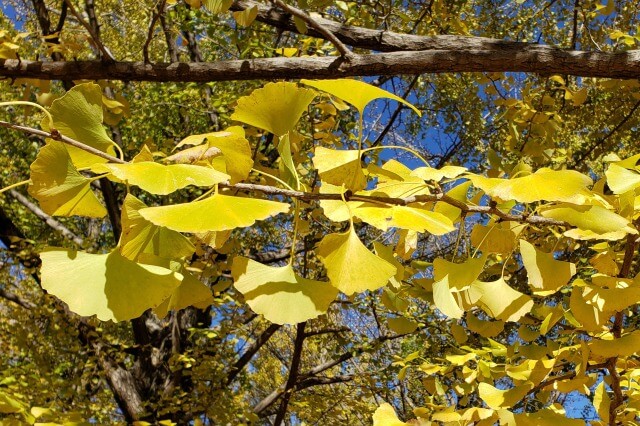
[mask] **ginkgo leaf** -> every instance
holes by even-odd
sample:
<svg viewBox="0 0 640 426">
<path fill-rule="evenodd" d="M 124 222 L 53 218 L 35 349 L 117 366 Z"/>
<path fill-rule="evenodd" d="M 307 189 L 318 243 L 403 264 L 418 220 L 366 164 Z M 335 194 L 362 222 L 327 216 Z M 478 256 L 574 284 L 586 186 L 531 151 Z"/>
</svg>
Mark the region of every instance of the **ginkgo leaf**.
<svg viewBox="0 0 640 426">
<path fill-rule="evenodd" d="M 327 309 L 338 293 L 337 289 L 332 286 L 327 282 L 317 281 L 303 278 L 296 274 L 291 265 L 280 267 L 270 267 L 243 257 L 235 257 L 231 273 L 234 279 L 234 285 L 243 295 L 245 300 L 254 312 L 262 315 L 269 321 L 279 324 L 294 324 L 306 321 L 326 313 Z"/>
<path fill-rule="evenodd" d="M 511 222 L 503 222 L 501 223 L 495 223 L 487 225 L 477 224 L 473 227 L 470 238 L 472 245 L 479 249 L 484 253 L 510 253 L 516 248 L 516 234 L 513 229 L 515 228 Z"/>
<path fill-rule="evenodd" d="M 607 184 L 614 194 L 621 194 L 628 191 L 634 190 L 640 186 L 640 173 L 634 170 L 629 170 L 620 166 L 617 164 L 610 164 L 605 173 L 607 180 Z"/>
<path fill-rule="evenodd" d="M 579 321 L 581 328 L 582 328 L 588 331 L 598 332 L 603 330 L 611 314 L 602 312 L 597 306 L 586 303 L 583 295 L 584 288 L 574 285 L 571 293 L 569 307 L 570 305 L 570 311 L 575 320 Z"/>
<path fill-rule="evenodd" d="M 82 316 L 96 315 L 100 320 L 122 321 L 138 317 L 147 309 L 156 307 L 172 294 L 181 282 L 182 276 L 169 269 L 157 266 L 139 264 L 123 257 L 117 250 L 107 254 L 94 254 L 54 248 L 46 250 L 40 254 L 42 262 L 41 271 L 42 287 L 66 303 L 72 311 Z"/>
<path fill-rule="evenodd" d="M 233 12 L 233 16 L 235 20 L 239 25 L 243 27 L 247 27 L 251 25 L 256 18 L 258 13 L 258 9 L 256 5 L 248 8 L 241 11 L 237 11 Z"/>
<path fill-rule="evenodd" d="M 392 318 L 388 318 L 387 322 L 390 330 L 397 334 L 406 334 L 411 333 L 417 329 L 419 325 L 415 322 L 410 320 L 403 317 L 396 317 Z"/>
<path fill-rule="evenodd" d="M 36 159 L 31 165 L 31 181 L 27 192 L 38 200 L 43 211 L 48 214 L 56 216 L 68 216 L 77 215 L 100 218 L 105 216 L 107 212 L 91 189 L 92 180 L 81 175 L 74 166 L 65 145 L 60 142 L 52 141 L 41 148 Z"/>
<path fill-rule="evenodd" d="M 280 169 L 282 179 L 293 188 L 298 189 L 299 185 L 298 174 L 292 155 L 291 147 L 292 141 L 295 143 L 300 142 L 304 137 L 296 132 L 290 132 L 280 138 L 277 148 L 281 158 Z"/>
<path fill-rule="evenodd" d="M 548 409 L 542 409 L 533 413 L 529 413 L 515 414 L 508 410 L 499 410 L 500 424 L 506 425 L 529 426 L 555 426 L 559 425 L 568 426 L 584 426 L 585 424 L 584 420 L 578 419 L 568 418 L 564 410 L 554 410 L 553 405 Z"/>
<path fill-rule="evenodd" d="M 605 420 L 609 418 L 610 414 L 610 408 L 611 400 L 605 388 L 605 382 L 601 381 L 599 385 L 595 389 L 593 401 L 593 405 L 601 419 Z"/>
<path fill-rule="evenodd" d="M 367 181 L 362 169 L 359 150 L 335 150 L 322 147 L 316 147 L 313 159 L 313 164 L 318 171 L 322 181 L 338 186 L 342 185 L 354 192 L 358 191 L 366 187 Z"/>
<path fill-rule="evenodd" d="M 207 10 L 214 14 L 218 14 L 226 12 L 230 8 L 232 4 L 232 0 L 203 0 L 202 2 Z"/>
<path fill-rule="evenodd" d="M 202 302 L 212 297 L 212 292 L 207 286 L 188 272 L 182 269 L 181 273 L 184 278 L 180 284 L 163 303 L 154 309 L 154 313 L 160 318 L 164 318 L 169 311 L 177 311 Z"/>
<path fill-rule="evenodd" d="M 450 219 L 440 213 L 434 212 L 419 203 L 415 203 L 407 206 L 394 206 L 391 225 L 399 228 L 411 230 L 422 233 L 427 232 L 436 235 L 443 235 L 456 229 Z"/>
<path fill-rule="evenodd" d="M 315 91 L 303 88 L 294 83 L 284 82 L 268 83 L 261 88 L 255 90 L 249 95 L 239 99 L 235 110 L 231 116 L 231 120 L 236 120 L 270 132 L 280 137 L 294 128 L 300 118 L 316 95 Z"/>
<path fill-rule="evenodd" d="M 570 238 L 579 239 L 595 239 L 618 240 L 624 237 L 628 234 L 637 234 L 638 232 L 631 224 L 629 220 L 603 207 L 595 205 L 575 205 L 566 203 L 563 203 L 552 206 L 546 207 L 540 209 L 540 214 L 544 217 L 550 218 L 566 222 L 577 228 L 565 231 L 564 235 Z"/>
<path fill-rule="evenodd" d="M 216 184 L 229 181 L 230 176 L 220 172 L 210 167 L 206 167 L 188 164 L 177 164 L 165 165 L 153 162 L 135 162 L 137 163 L 117 164 L 105 164 L 101 166 L 110 171 L 113 175 L 119 179 L 153 194 L 162 195 L 166 195 L 191 185 L 203 187 L 210 187 Z"/>
<path fill-rule="evenodd" d="M 430 180 L 438 182 L 444 178 L 454 178 L 459 176 L 467 171 L 466 167 L 446 165 L 439 169 L 428 167 L 420 167 L 412 171 L 411 174 L 413 176 L 418 177 L 426 181 L 430 181 Z"/>
<path fill-rule="evenodd" d="M 499 278 L 497 281 L 489 282 L 475 281 L 471 286 L 483 293 L 478 302 L 485 312 L 494 318 L 504 321 L 518 321 L 521 317 L 530 312 L 533 306 L 533 300 L 528 296 L 512 288 L 505 282 L 503 278 Z"/>
<path fill-rule="evenodd" d="M 444 278 L 432 284 L 434 305 L 445 315 L 450 318 L 461 319 L 465 311 L 460 307 L 453 295 L 451 289 L 449 282 L 449 277 L 445 276 Z"/>
<path fill-rule="evenodd" d="M 119 244 L 120 253 L 125 257 L 135 261 L 141 253 L 148 253 L 162 258 L 173 259 L 178 259 L 193 255 L 195 248 L 192 243 L 184 236 L 178 232 L 162 227 L 154 225 L 140 215 L 139 210 L 147 208 L 145 204 L 131 194 L 127 194 L 123 203 L 121 220 L 122 228 Z"/>
<path fill-rule="evenodd" d="M 362 292 L 366 290 L 375 290 L 386 285 L 390 278 L 396 274 L 396 267 L 368 250 L 360 240 L 353 228 L 344 233 L 329 234 L 318 244 L 317 253 L 325 266 L 331 284 L 347 295 Z"/>
<path fill-rule="evenodd" d="M 375 253 L 383 259 L 389 263 L 395 266 L 396 272 L 394 276 L 390 278 L 389 282 L 392 287 L 399 288 L 401 284 L 404 277 L 404 268 L 400 262 L 398 262 L 393 253 L 393 248 L 386 246 L 378 241 L 374 241 L 373 244 Z"/>
<path fill-rule="evenodd" d="M 453 263 L 441 258 L 436 258 L 433 263 L 433 272 L 435 282 L 440 281 L 448 277 L 450 285 L 457 290 L 463 290 L 469 287 L 478 277 L 482 271 L 486 262 L 487 256 L 477 258 L 472 258 L 462 263 Z"/>
<path fill-rule="evenodd" d="M 623 357 L 630 356 L 640 351 L 640 330 L 636 330 L 628 334 L 616 339 L 611 339 L 607 340 L 603 339 L 594 339 L 588 343 L 589 350 L 593 355 L 604 358 Z"/>
<path fill-rule="evenodd" d="M 542 296 L 547 296 L 557 292 L 561 288 L 568 283 L 571 278 L 576 272 L 576 265 L 572 263 L 558 260 L 555 259 L 553 253 L 546 253 L 539 250 L 525 240 L 520 240 L 520 251 L 523 263 L 527 271 L 528 282 L 531 287 L 534 294 Z"/>
<path fill-rule="evenodd" d="M 208 147 L 202 151 L 201 155 L 206 156 L 206 154 L 211 148 L 215 148 L 221 151 L 223 155 L 210 157 L 206 160 L 215 168 L 231 176 L 231 183 L 234 184 L 247 178 L 253 165 L 253 161 L 251 148 L 245 136 L 244 128 L 238 126 L 231 126 L 223 131 L 204 134 L 192 135 L 182 140 L 175 148 L 192 145 L 202 145 Z M 181 152 L 167 158 L 167 160 L 173 161 Z M 216 165 L 221 161 L 224 165 L 224 171 Z"/>
<path fill-rule="evenodd" d="M 409 426 L 409 424 L 399 420 L 392 406 L 387 403 L 382 403 L 376 410 L 373 415 L 373 426 Z"/>
<path fill-rule="evenodd" d="M 74 86 L 63 96 L 53 101 L 49 111 L 53 118 L 53 123 L 49 122 L 48 116 L 44 118 L 41 123 L 42 128 L 47 131 L 55 129 L 63 135 L 76 140 L 111 155 L 115 155 L 114 142 L 109 138 L 105 129 L 102 124 L 103 119 L 102 91 L 99 85 L 92 83 L 85 83 Z M 75 147 L 69 146 L 68 151 L 74 165 L 79 168 L 87 167 L 93 164 L 108 161 Z"/>
<path fill-rule="evenodd" d="M 324 80 L 310 80 L 302 79 L 301 83 L 310 86 L 328 93 L 341 99 L 352 105 L 362 114 L 365 108 L 371 101 L 382 98 L 392 99 L 402 103 L 409 107 L 421 117 L 421 112 L 414 106 L 402 98 L 380 88 L 358 80 L 346 79 Z"/>
<path fill-rule="evenodd" d="M 289 204 L 267 200 L 239 197 L 216 194 L 203 200 L 180 204 L 157 207 L 150 207 L 139 211 L 141 216 L 156 225 L 163 226 L 178 232 L 201 233 L 212 231 L 222 231 L 242 227 L 250 226 L 258 220 L 262 220 L 280 213 L 285 213 L 289 211 Z"/>
<path fill-rule="evenodd" d="M 470 312 L 466 317 L 467 325 L 470 331 L 477 333 L 486 338 L 490 338 L 496 336 L 504 330 L 505 324 L 504 322 L 499 320 L 495 321 L 488 321 L 482 320 L 477 317 Z"/>
<path fill-rule="evenodd" d="M 557 171 L 546 168 L 542 168 L 527 176 L 508 179 L 487 178 L 475 175 L 466 175 L 473 183 L 477 187 L 483 190 L 487 195 L 505 200 L 513 200 L 523 203 L 530 203 L 540 201 L 557 201 L 581 203 L 589 196 L 588 187 L 594 183 L 590 178 L 576 171 L 568 170 L 561 170 Z"/>
<path fill-rule="evenodd" d="M 442 214 L 447 217 L 453 222 L 454 222 L 460 217 L 461 213 L 460 209 L 448 203 L 441 202 L 437 202 L 434 207 L 434 211 L 438 213 Z M 467 199 L 467 195 L 470 187 L 472 183 L 470 181 L 466 181 L 456 186 L 450 190 L 446 192 L 447 196 L 459 201 L 466 203 Z"/>
<path fill-rule="evenodd" d="M 532 389 L 533 385 L 531 384 L 526 384 L 503 390 L 497 388 L 487 383 L 480 383 L 478 386 L 478 392 L 480 397 L 490 408 L 494 409 L 507 408 L 511 407 L 517 403 Z"/>
</svg>

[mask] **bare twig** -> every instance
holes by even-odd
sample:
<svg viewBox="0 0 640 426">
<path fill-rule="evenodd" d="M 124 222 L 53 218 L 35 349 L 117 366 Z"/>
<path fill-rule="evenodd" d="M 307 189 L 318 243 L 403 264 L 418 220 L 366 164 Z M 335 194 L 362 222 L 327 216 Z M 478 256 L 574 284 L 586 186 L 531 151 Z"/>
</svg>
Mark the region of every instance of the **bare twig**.
<svg viewBox="0 0 640 426">
<path fill-rule="evenodd" d="M 310 26 L 314 28 L 336 47 L 336 49 L 340 52 L 341 56 L 348 60 L 352 59 L 354 55 L 331 31 L 327 29 L 320 23 L 303 11 L 287 4 L 280 0 L 271 0 L 272 3 L 292 15 L 302 20 Z"/>
<path fill-rule="evenodd" d="M 153 37 L 153 33 L 155 25 L 158 20 L 164 13 L 164 9 L 166 4 L 166 0 L 161 0 L 157 7 L 153 10 L 152 14 L 152 18 L 149 27 L 147 37 L 145 43 L 143 47 L 143 56 L 145 64 L 150 62 L 149 55 L 149 46 Z"/>
<path fill-rule="evenodd" d="M 93 42 L 102 55 L 102 59 L 110 61 L 115 63 L 115 59 L 109 50 L 104 45 L 100 39 L 98 34 L 94 30 L 82 17 L 75 8 L 71 0 L 64 0 L 67 5 L 69 10 L 72 14 L 89 33 Z"/>
</svg>

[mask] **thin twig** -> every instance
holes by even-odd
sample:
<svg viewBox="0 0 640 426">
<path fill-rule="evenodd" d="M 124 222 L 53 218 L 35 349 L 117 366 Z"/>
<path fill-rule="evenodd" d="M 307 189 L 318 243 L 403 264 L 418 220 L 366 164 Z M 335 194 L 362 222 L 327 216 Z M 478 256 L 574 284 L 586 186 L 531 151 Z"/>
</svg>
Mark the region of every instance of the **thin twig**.
<svg viewBox="0 0 640 426">
<path fill-rule="evenodd" d="M 152 14 L 152 18 L 149 27 L 147 37 L 145 43 L 143 47 L 143 57 L 145 63 L 150 63 L 149 54 L 149 46 L 153 37 L 153 31 L 157 21 L 164 12 L 165 5 L 167 0 L 161 0 L 157 7 L 153 10 Z"/>
<path fill-rule="evenodd" d="M 115 59 L 111 53 L 101 41 L 98 35 L 94 31 L 91 27 L 82 17 L 75 8 L 71 0 L 64 0 L 68 7 L 70 11 L 74 16 L 80 23 L 89 33 L 97 49 L 101 52 L 103 60 L 107 60 L 115 63 Z"/>
<path fill-rule="evenodd" d="M 62 142 L 80 149 L 102 158 L 106 159 L 113 163 L 126 164 L 127 162 L 83 143 L 63 135 L 54 129 L 50 132 L 45 131 L 25 126 L 18 125 L 0 120 L 0 127 L 7 128 L 39 136 L 44 138 L 48 138 Z"/>
<path fill-rule="evenodd" d="M 350 60 L 354 57 L 354 54 L 340 41 L 336 35 L 331 32 L 309 15 L 303 11 L 292 6 L 288 5 L 281 0 L 271 0 L 272 3 L 292 15 L 299 18 L 322 34 L 327 40 L 331 42 L 345 59 Z"/>
</svg>

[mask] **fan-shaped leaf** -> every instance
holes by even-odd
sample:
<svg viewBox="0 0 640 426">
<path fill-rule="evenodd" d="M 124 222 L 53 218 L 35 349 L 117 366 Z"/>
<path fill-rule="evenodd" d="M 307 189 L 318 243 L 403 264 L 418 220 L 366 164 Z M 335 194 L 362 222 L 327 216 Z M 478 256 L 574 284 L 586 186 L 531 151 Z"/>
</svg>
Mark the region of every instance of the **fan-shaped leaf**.
<svg viewBox="0 0 640 426">
<path fill-rule="evenodd" d="M 367 181 L 362 169 L 360 158 L 358 150 L 335 150 L 322 147 L 316 147 L 313 159 L 313 164 L 318 171 L 322 181 L 339 186 L 343 185 L 348 189 L 354 192 L 358 191 L 366 187 Z"/>
<path fill-rule="evenodd" d="M 189 272 L 182 270 L 181 272 L 184 277 L 181 283 L 164 302 L 154 309 L 154 313 L 160 318 L 164 318 L 169 311 L 175 311 L 189 307 L 212 298 L 211 290 L 203 283 L 196 278 Z"/>
<path fill-rule="evenodd" d="M 216 184 L 228 181 L 231 177 L 210 167 L 206 167 L 188 164 L 178 164 L 164 165 L 153 162 L 135 162 L 137 163 L 119 164 L 105 164 L 101 166 L 107 169 L 120 180 L 125 181 L 132 185 L 137 186 L 148 192 L 159 195 L 166 195 L 188 186 L 191 185 L 203 187 L 210 187 Z"/>
<path fill-rule="evenodd" d="M 513 289 L 502 278 L 495 281 L 489 282 L 475 281 L 471 286 L 483 293 L 479 300 L 479 303 L 485 312 L 495 318 L 504 321 L 518 321 L 521 317 L 530 312 L 533 306 L 533 300 L 528 296 Z"/>
<path fill-rule="evenodd" d="M 354 230 L 350 228 L 349 232 L 326 235 L 318 246 L 317 253 L 326 268 L 331 284 L 347 295 L 368 290 L 375 290 L 387 284 L 390 278 L 396 274 L 396 267 L 369 251 L 360 240 Z"/>
<path fill-rule="evenodd" d="M 539 250 L 525 240 L 520 240 L 520 251 L 523 263 L 527 271 L 528 281 L 533 290 L 534 294 L 542 296 L 550 295 L 558 291 L 562 287 L 568 283 L 571 278 L 576 272 L 576 265 L 572 263 L 563 261 L 556 260 L 552 253 L 546 253 Z"/>
<path fill-rule="evenodd" d="M 346 79 L 326 80 L 308 80 L 302 79 L 301 83 L 310 86 L 328 93 L 347 102 L 352 105 L 362 114 L 366 106 L 372 101 L 377 99 L 384 98 L 395 100 L 404 104 L 410 108 L 421 117 L 421 112 L 414 106 L 405 100 L 389 92 L 364 82 L 357 80 Z"/>
<path fill-rule="evenodd" d="M 96 315 L 100 320 L 122 321 L 138 317 L 146 310 L 157 306 L 170 296 L 183 279 L 181 275 L 163 267 L 139 264 L 125 258 L 117 251 L 106 254 L 92 254 L 61 249 L 49 249 L 39 254 L 42 260 L 41 275 L 43 288 L 69 305 L 72 311 L 82 316 Z"/>
<path fill-rule="evenodd" d="M 269 83 L 259 89 L 254 90 L 250 95 L 239 99 L 235 111 L 230 118 L 270 132 L 278 136 L 282 136 L 294 128 L 303 113 L 316 95 L 315 91 L 302 88 L 294 83 L 280 82 L 276 83 Z"/>
<path fill-rule="evenodd" d="M 179 259 L 192 255 L 196 248 L 188 239 L 178 232 L 162 227 L 154 225 L 140 215 L 139 210 L 147 207 L 144 203 L 128 193 L 122 206 L 122 232 L 119 243 L 120 253 L 127 258 L 135 261 L 141 253 L 148 253 L 165 259 Z"/>
<path fill-rule="evenodd" d="M 279 267 L 270 267 L 243 257 L 236 257 L 233 262 L 232 275 L 235 281 L 234 285 L 244 296 L 245 300 L 254 312 L 262 315 L 269 321 L 279 324 L 296 324 L 316 317 L 326 312 L 330 304 L 337 295 L 338 291 L 327 282 L 306 279 L 298 276 L 290 265 Z"/>
<path fill-rule="evenodd" d="M 587 240 L 592 239 L 618 240 L 625 237 L 628 234 L 638 234 L 637 230 L 633 228 L 630 221 L 603 207 L 594 205 L 585 205 L 581 206 L 565 203 L 547 207 L 540 210 L 540 214 L 545 217 L 567 222 L 577 228 L 566 231 L 564 235 L 570 238 Z"/>
<path fill-rule="evenodd" d="M 373 415 L 373 426 L 409 426 L 409 424 L 399 420 L 392 406 L 388 403 L 384 403 L 378 407 Z"/>
<path fill-rule="evenodd" d="M 31 182 L 28 189 L 29 193 L 38 200 L 43 211 L 49 215 L 66 216 L 77 215 L 100 218 L 105 216 L 107 212 L 91 189 L 92 180 L 81 175 L 75 168 L 65 145 L 60 142 L 52 141 L 40 149 L 37 158 L 31 165 Z"/>
<path fill-rule="evenodd" d="M 50 123 L 48 117 L 43 118 L 41 125 L 43 129 L 48 131 L 55 129 L 63 135 L 71 138 L 111 155 L 115 155 L 113 142 L 108 136 L 102 124 L 103 120 L 102 91 L 99 85 L 92 83 L 85 83 L 74 86 L 62 97 L 54 100 L 49 110 L 54 121 Z M 87 167 L 93 164 L 108 161 L 78 148 L 69 146 L 68 151 L 74 165 L 79 168 Z"/>
<path fill-rule="evenodd" d="M 140 215 L 156 225 L 163 226 L 178 232 L 201 233 L 212 231 L 220 231 L 249 226 L 257 221 L 289 211 L 289 204 L 266 200 L 229 196 L 216 194 L 206 199 L 182 204 L 140 209 Z"/>
<path fill-rule="evenodd" d="M 490 408 L 494 409 L 507 408 L 511 407 L 517 403 L 532 389 L 533 385 L 527 384 L 505 390 L 501 390 L 487 383 L 479 383 L 478 388 L 479 396 Z"/>
</svg>

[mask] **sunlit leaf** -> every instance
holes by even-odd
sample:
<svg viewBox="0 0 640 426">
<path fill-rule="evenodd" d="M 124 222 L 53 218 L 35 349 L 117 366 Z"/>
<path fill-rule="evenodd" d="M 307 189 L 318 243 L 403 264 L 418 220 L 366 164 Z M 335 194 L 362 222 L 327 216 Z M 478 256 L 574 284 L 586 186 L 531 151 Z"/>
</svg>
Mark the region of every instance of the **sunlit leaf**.
<svg viewBox="0 0 640 426">
<path fill-rule="evenodd" d="M 516 233 L 514 230 L 515 226 L 510 222 L 503 222 L 501 223 L 495 223 L 487 225 L 477 224 L 473 227 L 470 238 L 472 244 L 484 253 L 501 253 L 505 254 L 510 253 L 516 248 Z M 520 227 L 522 230 L 522 225 L 515 225 Z"/>
<path fill-rule="evenodd" d="M 467 175 L 474 185 L 484 191 L 487 195 L 504 200 L 513 200 L 523 203 L 530 203 L 540 201 L 559 201 L 581 203 L 589 196 L 588 188 L 593 182 L 590 178 L 576 171 L 568 170 L 561 170 L 557 171 L 546 168 L 542 168 L 527 176 L 508 179 L 487 178 L 475 175 Z"/>
<path fill-rule="evenodd" d="M 178 232 L 201 233 L 212 231 L 222 231 L 242 227 L 250 226 L 258 220 L 262 220 L 280 213 L 285 213 L 289 211 L 289 204 L 267 200 L 239 197 L 216 194 L 203 200 L 180 204 L 157 207 L 150 207 L 139 211 L 141 216 L 156 225 L 163 226 Z"/>
<path fill-rule="evenodd" d="M 489 282 L 475 281 L 471 286 L 481 292 L 482 296 L 478 302 L 485 312 L 495 318 L 504 321 L 518 321 L 521 317 L 530 312 L 533 305 L 533 300 L 528 296 L 512 288 L 505 282 L 503 278 L 499 278 L 497 281 Z"/>
<path fill-rule="evenodd" d="M 374 254 L 365 247 L 352 228 L 345 233 L 329 234 L 318 244 L 317 253 L 325 266 L 331 284 L 347 295 L 362 292 L 366 290 L 375 290 L 387 284 L 390 278 L 396 274 L 396 267 Z"/>
<path fill-rule="evenodd" d="M 449 178 L 449 179 L 457 177 L 467 171 L 466 167 L 446 165 L 438 169 L 429 167 L 420 167 L 412 171 L 410 175 L 418 177 L 426 181 L 434 181 L 438 182 L 444 178 Z"/>
<path fill-rule="evenodd" d="M 432 287 L 433 291 L 433 298 L 435 306 L 445 315 L 450 318 L 461 319 L 465 311 L 460 307 L 453 295 L 449 281 L 449 277 L 445 276 L 444 278 L 433 283 Z"/>
<path fill-rule="evenodd" d="M 232 275 L 234 279 L 234 286 L 244 295 L 244 299 L 254 312 L 262 315 L 269 321 L 279 324 L 294 324 L 309 320 L 325 313 L 331 303 L 337 295 L 338 291 L 327 282 L 317 281 L 303 278 L 296 274 L 290 265 L 279 267 L 270 267 L 243 257 L 236 257 L 233 262 Z"/>
<path fill-rule="evenodd" d="M 52 141 L 40 149 L 37 158 L 31 165 L 31 182 L 28 189 L 29 193 L 38 200 L 43 211 L 48 214 L 56 216 L 68 216 L 77 215 L 100 218 L 105 216 L 107 212 L 92 190 L 91 185 L 92 180 L 81 175 L 74 166 L 65 145 L 60 142 Z"/>
<path fill-rule="evenodd" d="M 553 253 L 546 253 L 539 250 L 525 240 L 520 240 L 520 251 L 523 263 L 527 271 L 528 282 L 532 289 L 534 294 L 542 296 L 547 296 L 557 292 L 561 288 L 568 283 L 571 278 L 576 272 L 576 265 L 572 263 L 563 261 L 556 260 Z"/>
<path fill-rule="evenodd" d="M 531 389 L 534 385 L 528 384 L 513 387 L 512 389 L 501 390 L 487 383 L 479 383 L 478 388 L 479 396 L 490 408 L 494 409 L 507 408 L 511 407 L 520 401 Z"/>
<path fill-rule="evenodd" d="M 599 385 L 596 388 L 594 393 L 593 404 L 596 410 L 601 419 L 608 420 L 610 415 L 610 408 L 611 400 L 605 388 L 605 382 L 601 381 Z"/>
<path fill-rule="evenodd" d="M 188 164 L 178 164 L 164 165 L 153 162 L 135 162 L 137 163 L 119 164 L 105 164 L 101 166 L 109 171 L 119 179 L 153 194 L 162 195 L 166 195 L 191 185 L 203 187 L 210 187 L 216 184 L 229 181 L 230 176 L 220 172 L 210 167 L 205 167 Z"/>
<path fill-rule="evenodd" d="M 243 27 L 247 27 L 251 25 L 256 18 L 258 13 L 258 9 L 256 5 L 248 8 L 241 11 L 237 11 L 233 12 L 233 16 L 236 21 L 239 25 Z"/>
<path fill-rule="evenodd" d="M 255 90 L 248 96 L 243 97 L 238 100 L 235 111 L 230 118 L 270 132 L 278 136 L 282 136 L 294 128 L 301 116 L 307 109 L 310 103 L 316 95 L 315 91 L 299 87 L 295 83 L 284 82 L 268 83 L 261 88 Z"/>
<path fill-rule="evenodd" d="M 216 148 L 222 152 L 222 157 L 217 156 L 208 158 L 209 164 L 213 160 L 220 160 L 224 165 L 224 170 L 220 169 L 215 161 L 213 163 L 213 167 L 231 176 L 231 183 L 234 184 L 247 178 L 253 165 L 253 161 L 251 148 L 245 136 L 244 128 L 238 126 L 231 126 L 223 131 L 189 136 L 181 141 L 175 148 L 192 145 L 206 147 L 206 149 L 200 148 L 199 154 L 206 157 L 206 153 L 212 148 Z M 174 161 L 181 152 L 167 158 L 168 161 Z"/>
<path fill-rule="evenodd" d="M 482 271 L 486 262 L 486 256 L 478 258 L 472 258 L 462 263 L 456 263 L 450 262 L 442 258 L 436 258 L 433 263 L 433 272 L 435 281 L 439 281 L 445 279 L 448 275 L 450 285 L 457 290 L 462 290 L 469 287 L 478 277 Z"/>
<path fill-rule="evenodd" d="M 352 105 L 362 114 L 366 106 L 372 101 L 377 99 L 384 98 L 395 100 L 404 104 L 410 108 L 421 117 L 421 112 L 414 106 L 405 100 L 395 95 L 380 88 L 358 80 L 345 79 L 327 80 L 308 80 L 302 79 L 301 83 L 310 86 L 328 93 L 345 101 Z"/>
<path fill-rule="evenodd" d="M 107 254 L 92 254 L 62 249 L 48 249 L 40 254 L 42 261 L 41 271 L 42 287 L 66 303 L 72 311 L 82 316 L 96 315 L 100 320 L 122 321 L 138 317 L 147 309 L 156 307 L 172 294 L 181 282 L 182 276 L 168 269 L 158 266 L 138 264 L 125 258 L 117 250 Z"/>
<path fill-rule="evenodd" d="M 206 300 L 212 297 L 212 292 L 207 286 L 196 278 L 190 273 L 184 270 L 181 272 L 184 277 L 180 284 L 163 303 L 154 309 L 154 313 L 160 318 L 164 318 L 169 311 L 177 311 Z"/>
<path fill-rule="evenodd" d="M 636 330 L 628 334 L 616 339 L 594 339 L 587 344 L 592 354 L 603 358 L 622 357 L 630 356 L 640 351 L 640 330 Z"/>
<path fill-rule="evenodd" d="M 140 215 L 139 210 L 147 207 L 144 203 L 130 194 L 127 194 L 122 207 L 122 233 L 120 237 L 119 246 L 120 253 L 125 257 L 131 260 L 136 260 L 141 253 L 148 253 L 162 258 L 173 259 L 179 259 L 192 255 L 195 250 L 194 246 L 188 239 L 178 232 L 162 227 L 154 225 Z"/>
<path fill-rule="evenodd" d="M 115 155 L 113 144 L 102 124 L 103 120 L 102 89 L 96 83 L 86 83 L 76 85 L 60 98 L 54 100 L 49 110 L 53 118 L 53 123 L 50 123 L 48 117 L 43 118 L 41 125 L 44 130 L 49 131 L 54 128 L 63 135 L 76 140 L 111 155 Z M 74 165 L 79 168 L 87 167 L 95 163 L 108 161 L 75 147 L 69 146 L 68 151 Z"/>
<path fill-rule="evenodd" d="M 634 190 L 640 186 L 640 174 L 636 171 L 621 167 L 617 164 L 610 164 L 605 173 L 607 179 L 607 183 L 610 189 L 616 194 L 621 194 L 628 191 Z"/>
<path fill-rule="evenodd" d="M 440 213 L 434 212 L 418 203 L 405 206 L 394 206 L 391 225 L 395 227 L 411 230 L 422 233 L 427 232 L 436 235 L 443 235 L 456 229 L 450 219 Z"/>
<path fill-rule="evenodd" d="M 339 150 L 329 149 L 322 147 L 316 147 L 313 159 L 313 164 L 318 171 L 322 181 L 338 186 L 343 185 L 354 192 L 358 191 L 366 187 L 367 181 L 362 169 L 361 162 L 358 150 Z"/>
<path fill-rule="evenodd" d="M 373 415 L 373 426 L 409 426 L 409 424 L 399 420 L 392 406 L 388 403 L 384 403 L 378 407 Z"/>
<path fill-rule="evenodd" d="M 393 253 L 393 249 L 379 242 L 375 241 L 373 244 L 375 253 L 380 257 L 389 263 L 396 267 L 396 272 L 394 276 L 390 278 L 389 282 L 392 287 L 399 288 L 401 284 L 404 277 L 404 268 L 401 263 L 397 261 Z"/>
<path fill-rule="evenodd" d="M 638 232 L 631 224 L 629 220 L 603 207 L 594 205 L 585 205 L 581 206 L 564 203 L 540 209 L 540 214 L 544 217 L 555 219 L 560 221 L 564 221 L 576 227 L 565 232 L 564 235 L 570 238 L 579 239 L 595 239 L 618 240 L 624 237 L 628 234 L 637 234 Z"/>
</svg>

